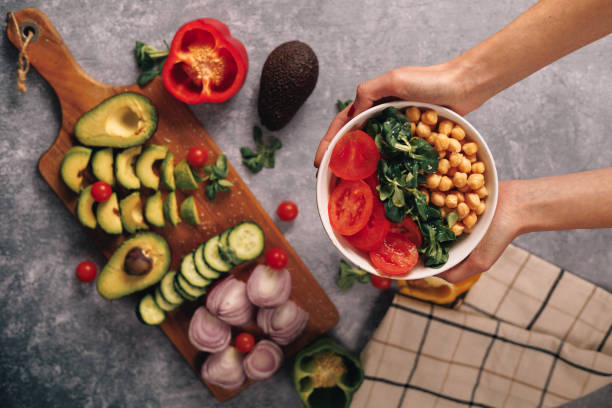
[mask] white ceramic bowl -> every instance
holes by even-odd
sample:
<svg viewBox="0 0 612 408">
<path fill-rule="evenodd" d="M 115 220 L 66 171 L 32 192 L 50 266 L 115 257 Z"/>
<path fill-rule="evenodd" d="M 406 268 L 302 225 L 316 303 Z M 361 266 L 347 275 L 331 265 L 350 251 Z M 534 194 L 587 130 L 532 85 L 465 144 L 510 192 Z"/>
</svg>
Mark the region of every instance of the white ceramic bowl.
<svg viewBox="0 0 612 408">
<path fill-rule="evenodd" d="M 330 156 L 338 140 L 350 130 L 362 128 L 369 119 L 388 107 L 393 106 L 399 109 L 403 109 L 410 106 L 433 109 L 438 113 L 439 118 L 446 118 L 462 126 L 466 133 L 467 138 L 477 143 L 479 148 L 478 157 L 486 165 L 485 182 L 489 194 L 486 200 L 486 210 L 479 218 L 470 234 L 462 234 L 452 246 L 449 253 L 449 260 L 440 268 L 428 268 L 420 261 L 409 274 L 394 279 L 406 280 L 419 279 L 439 274 L 451 268 L 459 263 L 468 256 L 484 236 L 491 223 L 496 207 L 498 195 L 498 179 L 493 157 L 485 141 L 478 131 L 464 118 L 451 110 L 440 106 L 425 103 L 405 101 L 401 101 L 377 105 L 361 113 L 351 120 L 336 134 L 323 158 L 318 171 L 316 189 L 318 212 L 326 232 L 332 242 L 342 254 L 346 258 L 355 265 L 375 275 L 380 275 L 372 265 L 367 254 L 355 248 L 341 235 L 335 232 L 330 225 L 328 211 L 328 203 L 332 188 L 335 184 L 336 178 L 329 168 Z"/>
</svg>

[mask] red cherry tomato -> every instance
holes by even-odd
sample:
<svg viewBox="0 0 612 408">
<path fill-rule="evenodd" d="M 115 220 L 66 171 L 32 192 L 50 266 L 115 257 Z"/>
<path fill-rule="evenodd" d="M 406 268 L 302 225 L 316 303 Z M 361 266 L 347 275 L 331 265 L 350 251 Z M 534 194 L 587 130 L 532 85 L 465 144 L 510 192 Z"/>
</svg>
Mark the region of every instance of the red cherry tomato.
<svg viewBox="0 0 612 408">
<path fill-rule="evenodd" d="M 414 243 L 417 248 L 420 248 L 422 244 L 422 236 L 418 226 L 411 218 L 407 217 L 400 223 L 393 223 L 391 226 L 391 232 L 398 233 L 404 236 Z"/>
<path fill-rule="evenodd" d="M 350 181 L 342 180 L 332 192 L 328 204 L 328 208 L 330 223 L 333 229 L 340 234 L 348 236 L 355 234 L 363 228 L 368 222 L 372 213 L 374 198 L 371 190 L 367 184 L 362 180 L 356 181 Z"/>
<path fill-rule="evenodd" d="M 380 155 L 379 151 L 373 139 L 366 133 L 360 130 L 354 130 L 346 134 L 339 140 L 335 146 L 331 156 L 329 166 L 332 172 L 338 177 L 346 180 L 350 180 L 354 181 L 363 179 L 373 174 L 376 170 Z"/>
<path fill-rule="evenodd" d="M 88 261 L 84 261 L 79 264 L 76 269 L 76 275 L 79 280 L 83 282 L 90 282 L 94 280 L 97 274 L 97 267 L 93 263 Z"/>
<path fill-rule="evenodd" d="M 107 183 L 103 181 L 96 181 L 92 186 L 91 191 L 91 195 L 93 199 L 97 202 L 104 202 L 108 200 L 112 194 L 112 190 L 111 186 Z"/>
<path fill-rule="evenodd" d="M 235 345 L 239 352 L 244 354 L 250 352 L 254 346 L 255 341 L 254 337 L 250 333 L 242 332 L 237 336 L 235 341 Z"/>
<path fill-rule="evenodd" d="M 390 221 L 385 216 L 385 211 L 382 202 L 376 198 L 373 199 L 373 209 L 372 214 L 367 223 L 360 231 L 353 235 L 346 237 L 347 241 L 356 248 L 365 251 L 370 251 L 375 249 L 382 244 L 388 232 L 391 225 Z"/>
<path fill-rule="evenodd" d="M 382 277 L 375 275 L 371 275 L 371 283 L 375 288 L 379 289 L 384 290 L 388 289 L 391 285 L 392 281 L 390 278 Z"/>
<path fill-rule="evenodd" d="M 276 269 L 281 269 L 285 267 L 287 263 L 287 256 L 284 250 L 278 248 L 274 248 L 269 251 L 266 255 L 266 262 L 271 268 Z"/>
<path fill-rule="evenodd" d="M 298 209 L 297 205 L 293 202 L 289 201 L 284 201 L 278 206 L 277 210 L 277 214 L 280 219 L 284 221 L 292 221 L 297 217 L 298 213 Z"/>
<path fill-rule="evenodd" d="M 402 235 L 395 233 L 389 233 L 380 247 L 368 253 L 371 261 L 374 266 L 380 273 L 391 276 L 399 276 L 407 274 L 414 266 L 418 260 L 418 253 L 415 244 Z"/>
<path fill-rule="evenodd" d="M 204 165 L 207 159 L 208 154 L 206 150 L 202 147 L 198 146 L 194 146 L 189 149 L 187 157 L 187 161 L 190 166 L 195 167 L 200 167 Z"/>
</svg>

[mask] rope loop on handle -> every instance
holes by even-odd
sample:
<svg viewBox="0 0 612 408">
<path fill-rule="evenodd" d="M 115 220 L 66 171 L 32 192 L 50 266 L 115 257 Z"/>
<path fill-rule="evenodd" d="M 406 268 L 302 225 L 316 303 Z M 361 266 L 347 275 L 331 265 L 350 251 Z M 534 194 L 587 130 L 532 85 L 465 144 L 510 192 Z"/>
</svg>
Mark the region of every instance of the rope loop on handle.
<svg viewBox="0 0 612 408">
<path fill-rule="evenodd" d="M 25 41 L 23 41 L 17 20 L 13 12 L 9 12 L 8 17 L 11 21 L 14 27 L 15 32 L 19 40 L 20 45 L 19 48 L 18 67 L 17 72 L 17 88 L 19 92 L 24 93 L 27 91 L 26 82 L 26 75 L 30 68 L 30 62 L 27 53 L 27 48 L 34 36 L 34 32 L 30 31 L 27 34 Z"/>
</svg>

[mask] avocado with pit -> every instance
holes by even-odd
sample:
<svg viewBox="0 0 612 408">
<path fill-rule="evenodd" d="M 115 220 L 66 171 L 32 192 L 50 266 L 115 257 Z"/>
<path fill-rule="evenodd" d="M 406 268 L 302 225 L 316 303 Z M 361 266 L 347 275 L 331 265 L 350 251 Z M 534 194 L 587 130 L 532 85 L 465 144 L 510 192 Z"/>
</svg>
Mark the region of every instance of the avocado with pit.
<svg viewBox="0 0 612 408">
<path fill-rule="evenodd" d="M 189 197 L 185 199 L 182 203 L 180 207 L 180 216 L 188 223 L 196 226 L 200 224 L 199 213 L 198 215 L 197 206 L 195 200 L 193 196 L 189 196 Z"/>
<path fill-rule="evenodd" d="M 131 92 L 124 92 L 107 99 L 80 117 L 75 126 L 75 137 L 83 144 L 87 146 L 96 146 L 125 148 L 142 144 L 152 136 L 156 129 L 158 118 L 155 108 L 145 96 Z"/>
<path fill-rule="evenodd" d="M 145 218 L 148 223 L 157 227 L 164 227 L 165 223 L 163 211 L 163 201 L 160 190 L 149 197 L 148 198 L 145 205 Z"/>
<path fill-rule="evenodd" d="M 93 211 L 93 207 L 95 202 L 91 194 L 91 190 L 92 186 L 88 186 L 80 193 L 77 205 L 77 216 L 82 225 L 88 228 L 95 229 L 97 225 L 96 217 Z"/>
<path fill-rule="evenodd" d="M 92 150 L 86 147 L 80 146 L 74 146 L 68 150 L 63 159 L 60 170 L 61 176 L 64 182 L 70 189 L 76 193 L 80 193 L 83 189 L 84 177 L 83 178 L 84 173 L 87 168 L 91 156 Z"/>
<path fill-rule="evenodd" d="M 117 180 L 125 189 L 139 189 L 141 184 L 139 179 L 135 173 L 134 166 L 137 156 L 142 152 L 142 148 L 140 145 L 135 147 L 129 148 L 122 151 L 117 155 L 115 163 L 115 172 Z"/>
<path fill-rule="evenodd" d="M 97 205 L 96 216 L 99 225 L 106 233 L 113 234 L 121 234 L 123 230 L 118 201 L 116 193 L 113 192 L 109 199 Z"/>
<path fill-rule="evenodd" d="M 279 130 L 287 124 L 314 90 L 318 78 L 319 68 L 318 60 L 312 48 L 301 41 L 291 41 L 282 44 L 272 51 L 265 61 L 261 75 L 258 102 L 258 112 L 261 123 L 270 130 Z"/>
<path fill-rule="evenodd" d="M 198 184 L 189 165 L 184 158 L 174 169 L 174 174 L 176 186 L 178 188 L 181 190 L 195 190 L 198 188 Z"/>
<path fill-rule="evenodd" d="M 174 164 L 174 156 L 172 153 L 168 153 L 162 162 L 161 167 L 161 171 L 162 183 L 167 190 L 171 191 L 175 191 Z"/>
<path fill-rule="evenodd" d="M 138 158 L 135 165 L 135 171 L 143 186 L 156 190 L 159 190 L 160 177 L 155 172 L 153 168 L 154 163 L 159 160 L 165 159 L 168 150 L 168 146 L 149 145 Z"/>
<path fill-rule="evenodd" d="M 159 282 L 167 271 L 170 264 L 171 256 L 170 248 L 164 238 L 154 233 L 140 233 L 126 240 L 113 254 L 101 272 L 97 280 L 97 291 L 106 299 L 116 299 L 144 289 Z"/>
<path fill-rule="evenodd" d="M 114 165 L 113 148 L 107 148 L 96 151 L 93 156 L 91 161 L 92 167 L 92 171 L 95 178 L 99 180 L 107 183 L 113 187 L 115 182 L 114 171 Z"/>
<path fill-rule="evenodd" d="M 133 233 L 139 230 L 148 229 L 148 224 L 144 221 L 142 204 L 139 192 L 134 192 L 121 200 L 119 204 L 122 222 L 125 230 L 129 233 Z"/>
<path fill-rule="evenodd" d="M 164 213 L 166 218 L 170 221 L 173 226 L 177 226 L 181 221 L 179 214 L 177 201 L 175 192 L 170 192 L 167 196 L 164 203 Z"/>
</svg>

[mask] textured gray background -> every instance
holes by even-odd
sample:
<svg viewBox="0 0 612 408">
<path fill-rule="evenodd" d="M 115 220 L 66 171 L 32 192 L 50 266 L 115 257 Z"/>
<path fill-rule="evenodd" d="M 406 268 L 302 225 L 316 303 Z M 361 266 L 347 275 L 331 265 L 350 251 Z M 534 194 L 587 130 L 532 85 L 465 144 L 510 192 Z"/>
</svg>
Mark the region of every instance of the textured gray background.
<svg viewBox="0 0 612 408">
<path fill-rule="evenodd" d="M 334 333 L 356 351 L 362 348 L 376 326 L 391 298 L 366 285 L 342 294 L 333 283 L 339 257 L 324 234 L 315 209 L 313 155 L 335 111 L 335 99 L 353 97 L 357 83 L 405 64 L 423 65 L 443 62 L 485 39 L 528 8 L 534 1 L 363 1 L 184 1 L 171 6 L 169 1 L 86 1 L 75 2 L 45 1 L 2 1 L 1 15 L 29 6 L 40 8 L 48 15 L 83 68 L 96 79 L 113 84 L 133 83 L 138 76 L 132 52 L 135 39 L 162 46 L 162 40 L 170 41 L 180 24 L 198 17 L 215 17 L 227 23 L 233 35 L 244 43 L 250 56 L 250 70 L 243 89 L 226 104 L 193 106 L 194 112 L 271 215 L 282 199 L 296 200 L 301 212 L 295 223 L 279 225 L 339 309 L 342 318 Z M 94 285 L 80 284 L 73 276 L 75 265 L 87 258 L 102 266 L 103 260 L 79 226 L 37 172 L 37 160 L 56 137 L 61 121 L 59 104 L 51 88 L 32 70 L 28 76 L 28 93 L 20 96 L 15 89 L 17 53 L 3 33 L 0 43 L 0 214 L 0 405 L 4 407 L 45 406 L 179 406 L 188 407 L 219 406 L 159 329 L 140 325 L 133 316 L 134 297 L 109 303 L 97 296 Z M 537 177 L 612 166 L 612 142 L 610 138 L 612 39 L 605 38 L 553 64 L 497 96 L 467 118 L 484 134 L 493 152 L 501 179 Z M 240 163 L 239 146 L 251 144 L 250 128 L 257 122 L 256 102 L 260 70 L 267 55 L 276 45 L 295 38 L 310 44 L 320 59 L 320 78 L 313 95 L 288 126 L 277 133 L 286 146 L 277 154 L 277 168 L 252 176 Z M 515 243 L 609 290 L 612 286 L 612 230 L 535 233 L 518 239 Z M 224 407 L 298 407 L 286 364 L 281 375 L 253 386 Z M 611 386 L 571 405 L 600 407 L 610 403 Z"/>
</svg>

